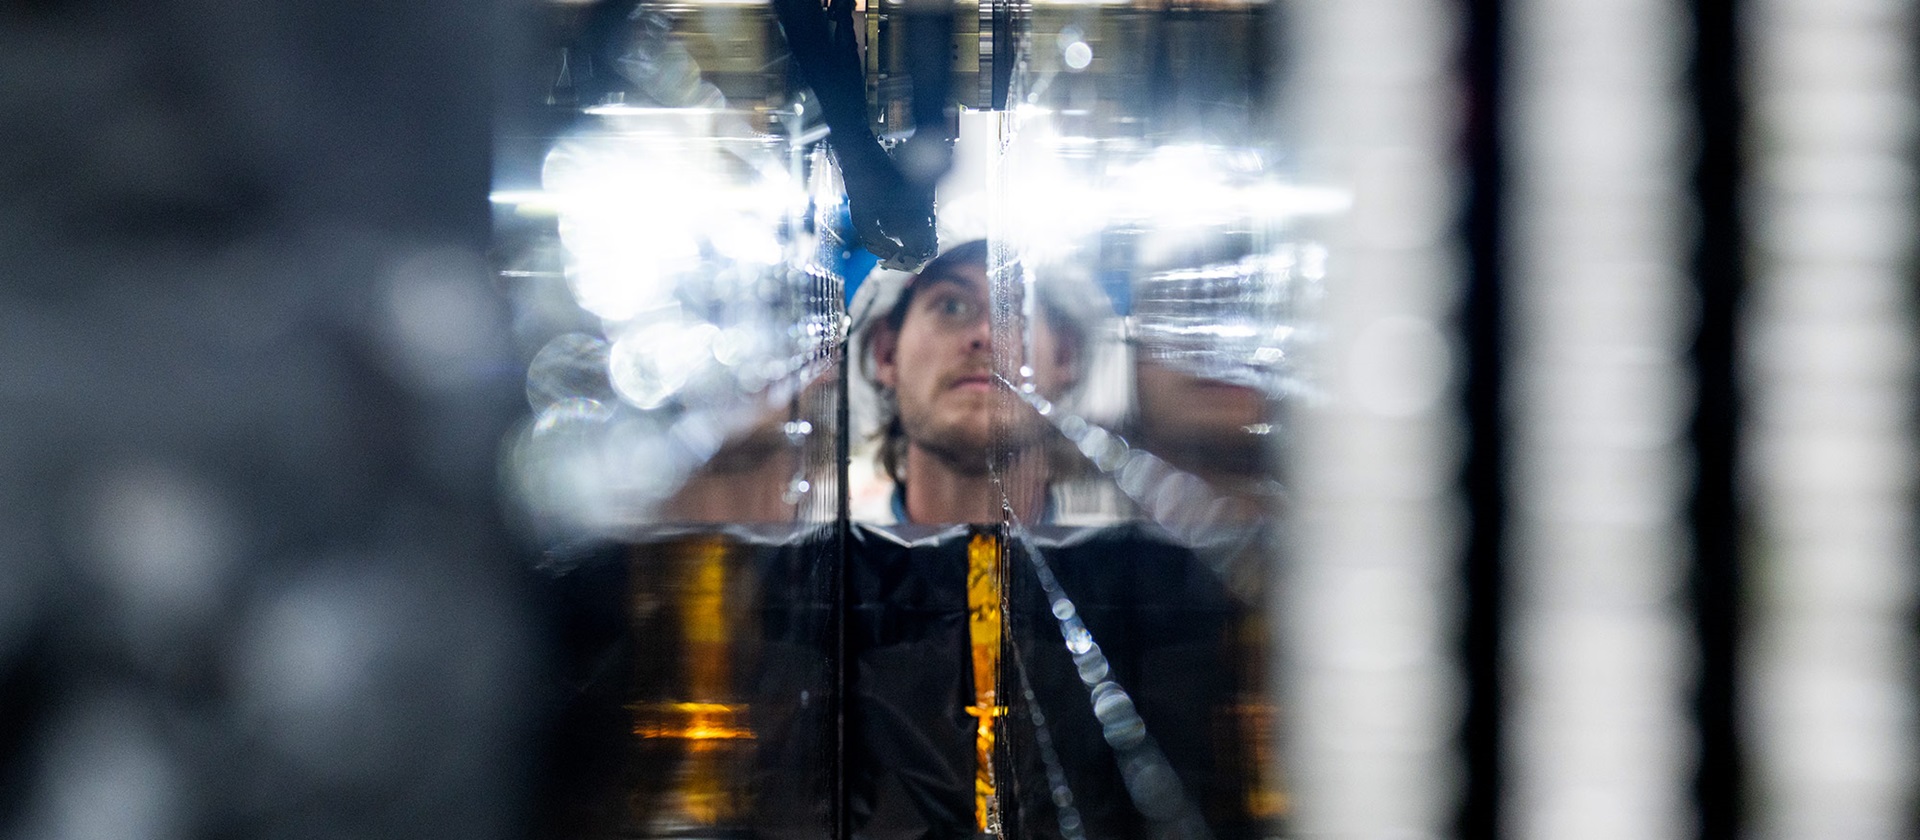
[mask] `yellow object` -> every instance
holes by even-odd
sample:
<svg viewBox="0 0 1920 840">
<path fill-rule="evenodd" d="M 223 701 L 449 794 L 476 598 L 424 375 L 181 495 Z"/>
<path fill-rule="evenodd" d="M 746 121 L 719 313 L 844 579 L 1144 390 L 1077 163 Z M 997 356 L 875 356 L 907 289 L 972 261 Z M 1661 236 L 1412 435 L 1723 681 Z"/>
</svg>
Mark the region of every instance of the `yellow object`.
<svg viewBox="0 0 1920 840">
<path fill-rule="evenodd" d="M 992 759 L 995 740 L 994 719 L 1006 713 L 1006 708 L 997 703 L 1000 653 L 1003 636 L 1002 583 L 999 542 L 995 536 L 977 532 L 969 542 L 967 588 L 975 702 L 965 710 L 978 721 L 976 729 L 976 826 L 982 833 L 998 835 L 998 810 Z"/>
<path fill-rule="evenodd" d="M 684 699 L 628 704 L 634 715 L 633 733 L 643 739 L 669 739 L 681 742 L 683 751 L 664 791 L 635 793 L 637 806 L 649 815 L 641 819 L 649 832 L 729 825 L 741 817 L 738 791 L 727 779 L 737 769 L 741 747 L 756 736 L 746 723 L 747 705 L 731 701 L 733 630 L 729 623 L 729 560 L 734 547 L 721 535 L 703 535 L 662 547 L 634 572 L 638 585 L 666 593 L 671 599 L 676 634 L 683 658 L 679 682 L 673 689 Z"/>
</svg>

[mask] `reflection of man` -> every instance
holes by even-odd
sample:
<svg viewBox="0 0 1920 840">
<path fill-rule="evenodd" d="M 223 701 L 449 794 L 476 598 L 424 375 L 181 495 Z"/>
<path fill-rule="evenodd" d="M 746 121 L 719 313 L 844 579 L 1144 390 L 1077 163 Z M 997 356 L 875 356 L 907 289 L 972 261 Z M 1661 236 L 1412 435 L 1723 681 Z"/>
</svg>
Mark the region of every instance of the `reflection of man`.
<svg viewBox="0 0 1920 840">
<path fill-rule="evenodd" d="M 1205 481 L 1209 498 L 1193 498 L 1185 504 L 1206 507 L 1205 531 L 1191 535 L 1206 541 L 1196 552 L 1220 574 L 1235 606 L 1226 613 L 1229 659 L 1218 666 L 1235 677 L 1232 686 L 1215 686 L 1218 697 L 1232 691 L 1234 702 L 1222 705 L 1215 726 L 1233 733 L 1211 779 L 1217 822 L 1266 837 L 1285 815 L 1287 799 L 1275 774 L 1272 751 L 1277 711 L 1266 690 L 1269 629 L 1262 611 L 1248 608 L 1266 602 L 1270 560 L 1266 527 L 1277 501 L 1269 439 L 1276 407 L 1263 391 L 1247 384 L 1204 375 L 1178 360 L 1196 349 L 1145 340 L 1135 346 L 1136 407 L 1130 430 L 1135 443 L 1180 470 Z M 1231 357 L 1228 352 L 1213 347 L 1210 352 Z"/>
<path fill-rule="evenodd" d="M 1234 257 L 1215 248 L 1163 254 L 1175 267 L 1162 267 L 1135 281 L 1132 297 L 1135 405 L 1127 431 L 1132 443 L 1156 455 L 1172 467 L 1203 480 L 1210 492 L 1189 506 L 1212 511 L 1206 518 L 1216 524 L 1264 519 L 1275 490 L 1270 446 L 1277 407 L 1267 394 L 1290 363 L 1285 325 L 1294 317 L 1284 277 L 1276 275 L 1268 257 Z M 1231 510 L 1215 510 L 1223 500 Z"/>
<path fill-rule="evenodd" d="M 864 345 L 866 369 L 880 391 L 883 419 L 880 461 L 895 484 L 891 517 L 900 522 L 931 523 L 998 522 L 1003 495 L 1023 522 L 1044 519 L 1046 471 L 1037 465 L 1044 422 L 1016 402 L 1006 385 L 995 381 L 985 241 L 974 241 L 950 249 L 908 282 L 887 314 L 868 327 Z M 1031 362 L 1037 392 L 1055 398 L 1076 379 L 1076 343 L 1073 327 L 1043 305 L 1048 315 L 1031 325 L 1035 358 Z M 1019 468 L 1004 470 L 1001 478 L 1024 486 L 994 485 L 988 471 L 997 442 Z M 996 442 L 994 416 L 1005 418 Z"/>
<path fill-rule="evenodd" d="M 896 300 L 876 304 L 860 345 L 861 369 L 878 391 L 880 464 L 893 481 L 878 510 L 856 507 L 855 518 L 879 524 L 970 525 L 907 544 L 885 529 L 854 528 L 849 546 L 844 657 L 851 677 L 846 705 L 846 808 L 854 835 L 869 838 L 970 838 L 998 825 L 1016 826 L 1018 805 L 1000 796 L 993 757 L 1012 693 L 1002 684 L 999 655 L 1006 631 L 1001 612 L 1006 583 L 999 571 L 1002 504 L 1024 523 L 1047 520 L 1047 443 L 1055 433 L 1013 391 L 1030 384 L 1039 395 L 1058 397 L 1075 379 L 1078 330 L 1042 302 L 1049 315 L 1030 324 L 991 318 L 986 242 L 974 241 L 952 248 L 899 287 Z M 1007 836 L 1036 836 L 1009 828 Z"/>
<path fill-rule="evenodd" d="M 833 400 L 837 399 L 836 376 L 822 376 L 815 378 L 787 403 L 762 406 L 750 425 L 731 434 L 707 462 L 691 474 L 678 491 L 661 506 L 657 519 L 667 523 L 798 524 L 821 514 L 796 485 L 809 490 L 832 472 L 833 450 L 821 440 L 804 437 L 816 428 L 829 428 Z"/>
<path fill-rule="evenodd" d="M 1252 481 L 1266 478 L 1269 472 L 1265 432 L 1270 430 L 1269 408 L 1265 395 L 1253 387 L 1195 375 L 1152 358 L 1151 351 L 1143 347 L 1135 362 L 1137 410 L 1133 431 L 1136 443 L 1178 468 L 1202 478 L 1217 489 L 1230 491 Z"/>
<path fill-rule="evenodd" d="M 1248 786 L 1235 745 L 1244 729 L 1234 716 L 1237 663 L 1229 635 L 1236 606 L 1208 566 L 1152 528 L 1134 523 L 1076 532 L 969 527 L 906 539 L 883 528 L 854 527 L 848 545 L 843 658 L 847 668 L 845 808 L 854 835 L 871 838 L 966 838 L 999 821 L 1008 837 L 1138 837 L 1171 835 L 1207 819 L 1218 837 L 1250 836 L 1242 802 Z M 878 304 L 859 345 L 862 371 L 880 389 L 880 463 L 892 479 L 891 521 L 917 524 L 998 523 L 1003 498 L 1021 522 L 1057 524 L 1069 513 L 1067 458 L 1055 465 L 1050 443 L 1063 439 L 994 372 L 1029 368 L 1034 393 L 1055 401 L 1081 376 L 1092 313 L 1075 317 L 1083 296 L 1062 294 L 1067 273 L 1051 276 L 1024 331 L 990 323 L 986 246 L 978 241 L 954 248 L 903 285 L 896 302 Z M 1001 574 L 1000 539 L 1026 541 Z M 1027 563 L 1036 560 L 1047 568 L 1048 590 Z M 1026 357 L 1010 347 L 1025 332 Z M 1062 640 L 1087 640 L 1077 652 Z"/>
</svg>

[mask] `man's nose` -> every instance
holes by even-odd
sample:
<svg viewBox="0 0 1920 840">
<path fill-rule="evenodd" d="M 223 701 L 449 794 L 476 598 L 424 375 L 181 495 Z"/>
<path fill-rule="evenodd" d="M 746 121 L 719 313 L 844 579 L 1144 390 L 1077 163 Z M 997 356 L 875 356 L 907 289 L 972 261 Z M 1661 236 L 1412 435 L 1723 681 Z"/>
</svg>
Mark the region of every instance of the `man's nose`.
<svg viewBox="0 0 1920 840">
<path fill-rule="evenodd" d="M 969 348 L 973 350 L 984 350 L 990 348 L 992 339 L 993 327 L 993 320 L 989 313 L 982 313 L 972 325 L 968 336 Z"/>
</svg>

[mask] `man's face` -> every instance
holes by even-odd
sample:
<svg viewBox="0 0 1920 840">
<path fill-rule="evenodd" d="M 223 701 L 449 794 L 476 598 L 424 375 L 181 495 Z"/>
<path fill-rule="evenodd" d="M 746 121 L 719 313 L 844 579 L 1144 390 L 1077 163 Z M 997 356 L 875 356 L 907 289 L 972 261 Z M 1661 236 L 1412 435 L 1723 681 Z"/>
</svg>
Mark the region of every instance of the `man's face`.
<svg viewBox="0 0 1920 840">
<path fill-rule="evenodd" d="M 1260 456 L 1263 439 L 1251 432 L 1269 419 L 1266 398 L 1256 389 L 1191 375 L 1143 356 L 1136 361 L 1136 385 L 1139 420 L 1139 443 L 1190 470 L 1203 463 L 1214 469 L 1259 470 L 1263 462 Z"/>
<path fill-rule="evenodd" d="M 991 429 L 990 408 L 995 385 L 991 375 L 991 333 L 985 268 L 964 263 L 940 277 L 921 278 L 897 333 L 882 332 L 874 347 L 876 381 L 894 391 L 902 425 L 908 441 L 957 465 L 985 469 Z"/>
<path fill-rule="evenodd" d="M 893 389 L 904 433 L 910 444 L 926 450 L 960 469 L 985 471 L 995 409 L 1013 398 L 992 376 L 992 329 L 988 311 L 989 293 L 985 268 L 975 264 L 962 264 L 943 276 L 920 279 L 898 332 L 882 331 L 874 342 L 875 376 L 880 385 Z M 1036 364 L 1036 381 L 1042 394 L 1055 395 L 1072 379 L 1071 361 L 1042 318 L 1033 331 L 1041 362 Z M 1032 424 L 1021 422 L 1022 438 L 1031 437 Z M 1016 408 L 1011 415 L 1017 419 L 1033 414 Z"/>
</svg>

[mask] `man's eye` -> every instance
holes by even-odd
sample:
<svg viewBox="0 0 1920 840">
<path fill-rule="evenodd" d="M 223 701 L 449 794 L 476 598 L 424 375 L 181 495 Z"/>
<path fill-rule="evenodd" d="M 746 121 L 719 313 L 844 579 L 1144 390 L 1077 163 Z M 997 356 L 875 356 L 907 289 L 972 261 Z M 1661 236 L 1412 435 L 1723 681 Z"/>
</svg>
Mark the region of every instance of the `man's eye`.
<svg viewBox="0 0 1920 840">
<path fill-rule="evenodd" d="M 945 316 L 958 320 L 970 320 L 977 315 L 977 307 L 971 302 L 955 298 L 950 298 L 941 303 L 941 313 Z"/>
</svg>

